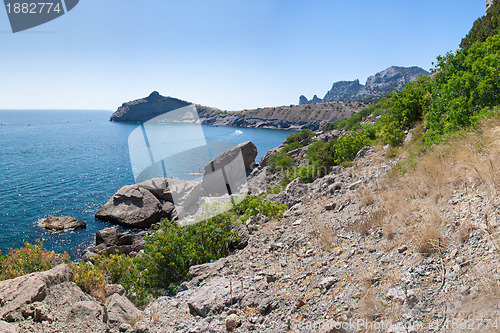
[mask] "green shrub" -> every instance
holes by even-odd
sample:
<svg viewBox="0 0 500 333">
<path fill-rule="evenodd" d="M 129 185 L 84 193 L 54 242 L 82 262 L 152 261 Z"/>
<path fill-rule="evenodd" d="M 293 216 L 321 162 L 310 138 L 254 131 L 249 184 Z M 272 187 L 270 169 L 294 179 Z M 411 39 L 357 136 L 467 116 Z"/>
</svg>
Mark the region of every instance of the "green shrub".
<svg viewBox="0 0 500 333">
<path fill-rule="evenodd" d="M 57 254 L 53 251 L 45 251 L 43 248 L 43 242 L 40 241 L 32 245 L 27 241 L 24 248 L 14 249 L 10 250 L 9 254 L 0 258 L 0 279 L 3 280 L 10 279 L 34 272 L 49 270 L 59 264 L 63 263 L 67 263 L 71 262 L 67 253 L 61 254 Z"/>
<path fill-rule="evenodd" d="M 86 293 L 95 295 L 102 292 L 106 284 L 106 277 L 101 269 L 97 267 L 90 263 L 85 262 L 81 262 L 70 265 L 73 270 L 74 274 L 73 281 Z"/>
<path fill-rule="evenodd" d="M 301 131 L 297 133 L 293 133 L 289 135 L 285 141 L 285 143 L 289 144 L 293 142 L 299 142 L 310 137 L 312 137 L 314 136 L 314 132 L 308 129 L 302 129 Z"/>
<path fill-rule="evenodd" d="M 268 164 L 270 167 L 271 172 L 282 172 L 282 173 L 287 170 L 290 170 L 295 167 L 295 163 L 293 159 L 289 156 L 288 155 L 286 151 L 282 150 L 272 155 L 269 159 Z"/>
<path fill-rule="evenodd" d="M 475 21 L 472 27 L 467 36 L 462 39 L 460 46 L 463 49 L 467 49 L 471 47 L 476 41 L 482 42 L 486 41 L 488 37 L 496 35 L 500 32 L 500 2 L 496 0 L 490 7 L 485 15 Z"/>
</svg>

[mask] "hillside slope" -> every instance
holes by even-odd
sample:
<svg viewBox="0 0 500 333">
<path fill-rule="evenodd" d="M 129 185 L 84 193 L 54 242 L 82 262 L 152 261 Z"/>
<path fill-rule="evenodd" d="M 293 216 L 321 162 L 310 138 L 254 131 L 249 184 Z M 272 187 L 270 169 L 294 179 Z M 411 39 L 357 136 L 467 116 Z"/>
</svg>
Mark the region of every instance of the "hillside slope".
<svg viewBox="0 0 500 333">
<path fill-rule="evenodd" d="M 279 220 L 257 219 L 248 222 L 248 246 L 230 256 L 211 263 L 191 267 L 189 281 L 181 285 L 179 293 L 173 297 L 162 297 L 150 304 L 145 311 L 152 332 L 225 331 L 227 324 L 238 323 L 233 332 L 354 332 L 455 332 L 459 322 L 466 323 L 476 332 L 499 332 L 497 299 L 500 295 L 500 272 L 498 264 L 500 259 L 500 203 L 496 195 L 500 172 L 489 168 L 490 162 L 500 158 L 499 121 L 461 139 L 452 140 L 421 160 L 412 174 L 398 176 L 391 172 L 406 159 L 387 160 L 388 148 L 364 149 L 351 167 L 337 168 L 330 174 L 310 184 L 294 181 L 280 194 L 270 196 L 269 200 L 290 200 L 291 207 Z M 250 184 L 257 181 L 268 186 L 277 180 L 267 167 L 253 174 Z M 478 142 L 483 142 L 482 153 L 478 155 Z M 452 152 L 444 157 L 443 151 Z"/>
</svg>

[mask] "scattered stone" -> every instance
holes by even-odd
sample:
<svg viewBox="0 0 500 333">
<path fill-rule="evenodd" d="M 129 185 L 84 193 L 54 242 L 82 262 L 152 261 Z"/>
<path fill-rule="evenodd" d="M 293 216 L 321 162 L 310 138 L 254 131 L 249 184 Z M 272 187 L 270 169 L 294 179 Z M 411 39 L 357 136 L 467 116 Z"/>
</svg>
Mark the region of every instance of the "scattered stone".
<svg viewBox="0 0 500 333">
<path fill-rule="evenodd" d="M 335 209 L 337 205 L 337 203 L 333 202 L 334 203 L 330 203 L 325 206 L 325 210 L 330 211 L 336 210 Z"/>
<path fill-rule="evenodd" d="M 274 299 L 270 297 L 266 297 L 259 303 L 258 307 L 260 314 L 265 315 L 267 315 L 273 310 L 277 307 L 277 303 Z"/>
<path fill-rule="evenodd" d="M 300 298 L 296 300 L 295 305 L 295 306 L 297 309 L 305 305 L 306 305 L 306 304 L 303 299 Z"/>
<path fill-rule="evenodd" d="M 403 253 L 407 251 L 408 250 L 408 246 L 404 244 L 402 245 L 399 247 L 398 246 L 398 251 L 399 253 Z"/>
<path fill-rule="evenodd" d="M 118 284 L 107 284 L 105 287 L 105 293 L 106 297 L 108 297 L 116 293 L 122 296 L 124 295 L 126 291 L 124 287 L 122 285 Z"/>
<path fill-rule="evenodd" d="M 132 326 L 130 324 L 126 323 L 122 323 L 121 325 L 120 323 L 119 330 L 121 332 L 125 332 L 132 329 Z"/>
<path fill-rule="evenodd" d="M 118 326 L 123 323 L 128 323 L 133 320 L 137 320 L 143 317 L 142 312 L 136 308 L 134 304 L 124 296 L 115 293 L 110 296 L 106 301 L 105 305 L 107 310 L 108 320 L 110 324 Z"/>
<path fill-rule="evenodd" d="M 334 277 L 326 277 L 318 285 L 320 289 L 328 290 L 331 286 L 337 282 L 338 282 L 338 279 Z"/>
<path fill-rule="evenodd" d="M 241 320 L 239 316 L 235 314 L 232 314 L 228 316 L 225 321 L 226 328 L 228 331 L 232 331 L 237 327 L 241 325 Z"/>
</svg>

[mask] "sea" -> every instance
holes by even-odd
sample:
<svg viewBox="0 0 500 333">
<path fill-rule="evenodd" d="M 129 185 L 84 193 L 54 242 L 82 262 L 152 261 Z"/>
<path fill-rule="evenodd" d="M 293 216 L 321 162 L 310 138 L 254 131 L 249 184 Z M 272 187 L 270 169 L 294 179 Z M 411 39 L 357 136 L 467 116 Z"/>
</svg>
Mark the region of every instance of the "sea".
<svg viewBox="0 0 500 333">
<path fill-rule="evenodd" d="M 137 139 L 132 139 L 132 133 L 138 133 L 139 124 L 109 122 L 112 111 L 92 110 L 0 110 L 0 251 L 5 254 L 9 249 L 21 247 L 26 242 L 43 241 L 44 248 L 58 252 L 68 252 L 74 259 L 86 248 L 95 243 L 95 232 L 112 225 L 95 219 L 94 214 L 122 186 L 135 183 L 137 174 Z M 181 142 L 193 132 L 198 138 L 202 132 L 207 143 L 222 142 L 229 147 L 250 140 L 258 147 L 257 161 L 270 149 L 280 145 L 291 132 L 283 130 L 229 127 L 186 124 L 164 124 L 154 130 L 163 133 L 183 133 L 182 137 L 177 134 L 177 142 Z M 41 225 L 41 221 L 50 216 L 72 216 L 87 223 L 87 229 L 57 233 L 45 230 Z M 179 163 L 177 170 L 175 163 L 171 163 L 166 175 L 174 177 L 186 173 L 186 166 Z M 198 150 L 192 149 L 193 159 L 199 158 Z M 174 151 L 179 145 L 170 145 Z"/>
</svg>

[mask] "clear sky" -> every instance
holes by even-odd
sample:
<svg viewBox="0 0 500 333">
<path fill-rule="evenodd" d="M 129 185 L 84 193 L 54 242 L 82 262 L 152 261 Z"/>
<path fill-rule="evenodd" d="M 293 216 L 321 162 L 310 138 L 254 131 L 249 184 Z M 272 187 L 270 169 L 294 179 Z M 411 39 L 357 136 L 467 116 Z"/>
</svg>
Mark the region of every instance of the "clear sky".
<svg viewBox="0 0 500 333">
<path fill-rule="evenodd" d="M 456 49 L 474 21 L 485 13 L 485 0 L 224 0 L 82 0 L 73 10 L 58 19 L 28 31 L 12 34 L 5 10 L 0 9 L 0 76 L 0 109 L 25 108 L 115 109 L 123 102 L 146 96 L 155 89 L 162 94 L 228 110 L 294 104 L 298 104 L 298 97 L 303 94 L 310 98 L 315 94 L 322 98 L 334 81 L 359 79 L 363 84 L 367 77 L 391 66 L 419 66 L 428 70 L 437 56 Z"/>
</svg>

